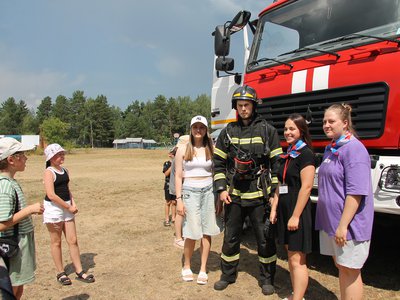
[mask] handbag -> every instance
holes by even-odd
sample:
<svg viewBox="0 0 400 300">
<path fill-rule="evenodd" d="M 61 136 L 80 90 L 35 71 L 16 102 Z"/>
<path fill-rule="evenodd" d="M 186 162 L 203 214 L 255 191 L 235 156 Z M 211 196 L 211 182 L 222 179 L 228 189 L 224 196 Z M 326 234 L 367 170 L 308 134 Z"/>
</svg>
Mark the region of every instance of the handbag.
<svg viewBox="0 0 400 300">
<path fill-rule="evenodd" d="M 10 236 L 12 237 L 2 238 L 0 238 L 0 256 L 4 258 L 11 258 L 15 256 L 19 251 L 19 247 L 18 243 L 19 243 L 18 237 L 14 236 Z"/>
<path fill-rule="evenodd" d="M 19 244 L 18 246 L 19 240 L 18 236 L 19 234 L 19 223 L 18 223 L 13 226 L 14 227 L 14 231 L 13 236 L 7 237 L 0 237 L 0 256 L 4 258 L 4 259 L 8 259 L 13 257 L 16 256 L 19 251 Z M 19 210 L 19 204 L 18 195 L 16 191 L 15 190 L 16 198 L 16 202 L 14 214 L 16 214 Z"/>
</svg>

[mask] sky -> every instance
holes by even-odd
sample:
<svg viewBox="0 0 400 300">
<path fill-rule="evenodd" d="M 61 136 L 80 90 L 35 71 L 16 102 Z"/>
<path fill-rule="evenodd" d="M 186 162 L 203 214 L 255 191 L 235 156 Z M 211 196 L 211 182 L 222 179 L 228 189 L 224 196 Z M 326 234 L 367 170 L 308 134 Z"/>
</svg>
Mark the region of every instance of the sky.
<svg viewBox="0 0 400 300">
<path fill-rule="evenodd" d="M 0 103 L 13 96 L 17 101 L 24 100 L 30 108 L 36 108 L 44 97 L 49 96 L 54 101 L 59 94 L 70 98 L 75 90 L 82 90 L 87 97 L 95 98 L 99 95 L 106 96 L 109 104 L 124 109 L 135 100 L 143 101 L 154 100 L 159 94 L 168 97 L 189 96 L 193 99 L 202 94 L 211 94 L 213 59 L 213 38 L 211 34 L 215 27 L 232 19 L 237 12 L 245 9 L 252 13 L 252 20 L 256 18 L 261 10 L 270 4 L 272 0 L 261 1 L 243 0 L 149 0 L 145 1 L 133 0 L 20 0 L 18 1 L 0 1 Z"/>
</svg>

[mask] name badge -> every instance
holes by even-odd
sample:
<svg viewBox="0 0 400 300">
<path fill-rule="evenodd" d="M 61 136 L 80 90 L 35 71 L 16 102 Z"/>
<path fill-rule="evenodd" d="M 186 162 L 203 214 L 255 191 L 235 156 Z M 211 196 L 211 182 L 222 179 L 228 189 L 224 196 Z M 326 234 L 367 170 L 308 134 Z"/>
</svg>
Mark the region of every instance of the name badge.
<svg viewBox="0 0 400 300">
<path fill-rule="evenodd" d="M 288 185 L 284 184 L 281 184 L 279 187 L 279 194 L 287 194 L 288 192 Z"/>
</svg>

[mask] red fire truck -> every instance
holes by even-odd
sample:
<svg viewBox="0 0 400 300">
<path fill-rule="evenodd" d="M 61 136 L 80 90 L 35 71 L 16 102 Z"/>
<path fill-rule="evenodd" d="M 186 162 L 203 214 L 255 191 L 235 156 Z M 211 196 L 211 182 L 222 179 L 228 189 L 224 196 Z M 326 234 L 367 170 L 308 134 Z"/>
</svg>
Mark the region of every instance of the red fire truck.
<svg viewBox="0 0 400 300">
<path fill-rule="evenodd" d="M 250 13 L 246 11 L 239 12 L 234 18 L 223 25 L 217 26 L 214 32 L 215 67 L 213 79 L 212 100 L 212 128 L 217 129 L 236 119 L 235 111 L 231 109 L 231 96 L 234 89 L 241 84 L 249 85 L 254 88 L 262 102 L 258 107 L 258 113 L 275 126 L 282 139 L 284 123 L 289 115 L 296 112 L 305 116 L 308 121 L 313 140 L 313 145 L 317 153 L 322 153 L 328 142 L 322 130 L 322 122 L 324 110 L 333 103 L 350 103 L 353 109 L 352 115 L 356 131 L 371 155 L 372 164 L 371 169 L 375 202 L 375 211 L 398 219 L 400 215 L 400 24 L 400 0 L 277 0 L 261 12 L 256 20 L 250 22 Z M 230 49 L 238 35 L 243 37 L 243 46 Z M 229 57 L 230 50 L 234 50 L 241 58 Z M 244 61 L 240 72 L 235 71 L 235 62 L 240 64 Z M 317 186 L 313 191 L 313 201 L 317 201 Z M 252 42 L 248 41 L 251 34 Z"/>
</svg>

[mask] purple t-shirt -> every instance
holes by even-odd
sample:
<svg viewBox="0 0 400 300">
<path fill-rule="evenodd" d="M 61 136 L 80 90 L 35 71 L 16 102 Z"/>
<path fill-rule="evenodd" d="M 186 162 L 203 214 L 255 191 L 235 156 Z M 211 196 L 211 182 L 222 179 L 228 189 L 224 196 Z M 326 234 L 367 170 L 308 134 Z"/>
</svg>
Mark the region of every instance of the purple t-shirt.
<svg viewBox="0 0 400 300">
<path fill-rule="evenodd" d="M 334 236 L 342 215 L 344 207 L 346 195 L 362 195 L 360 205 L 353 219 L 349 224 L 347 236 L 347 240 L 365 241 L 371 239 L 372 227 L 374 214 L 373 199 L 371 176 L 371 164 L 369 155 L 364 145 L 357 139 L 352 137 L 350 141 L 338 149 L 336 155 L 329 151 L 325 152 L 321 165 L 318 172 L 318 197 L 315 226 L 316 230 L 323 230 L 330 236 Z"/>
</svg>

